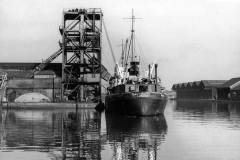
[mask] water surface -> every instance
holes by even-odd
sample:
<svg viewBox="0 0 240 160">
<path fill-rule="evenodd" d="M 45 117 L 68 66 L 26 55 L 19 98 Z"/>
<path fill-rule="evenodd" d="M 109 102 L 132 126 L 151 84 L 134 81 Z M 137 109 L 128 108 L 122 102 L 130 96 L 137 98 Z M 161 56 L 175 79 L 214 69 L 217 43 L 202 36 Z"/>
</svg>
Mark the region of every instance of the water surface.
<svg viewBox="0 0 240 160">
<path fill-rule="evenodd" d="M 105 113 L 98 113 L 94 110 L 88 109 L 76 110 L 72 109 L 46 110 L 0 110 L 0 159 L 23 160 L 31 159 L 42 160 L 52 159 L 97 160 L 127 159 L 152 160 L 156 159 L 167 160 L 240 160 L 240 104 L 236 103 L 182 102 L 170 101 L 166 105 L 165 116 L 149 117 L 125 117 L 105 115 Z"/>
</svg>

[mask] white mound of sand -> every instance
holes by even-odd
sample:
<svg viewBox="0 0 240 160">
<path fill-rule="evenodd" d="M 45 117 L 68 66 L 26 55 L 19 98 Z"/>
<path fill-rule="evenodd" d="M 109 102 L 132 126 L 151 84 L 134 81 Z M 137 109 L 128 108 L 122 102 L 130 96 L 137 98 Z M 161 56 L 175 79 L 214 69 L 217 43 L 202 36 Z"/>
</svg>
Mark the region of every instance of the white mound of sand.
<svg viewBox="0 0 240 160">
<path fill-rule="evenodd" d="M 25 94 L 24 94 L 15 99 L 15 102 L 50 102 L 50 99 L 44 95 L 43 95 L 40 93 L 27 93 Z"/>
</svg>

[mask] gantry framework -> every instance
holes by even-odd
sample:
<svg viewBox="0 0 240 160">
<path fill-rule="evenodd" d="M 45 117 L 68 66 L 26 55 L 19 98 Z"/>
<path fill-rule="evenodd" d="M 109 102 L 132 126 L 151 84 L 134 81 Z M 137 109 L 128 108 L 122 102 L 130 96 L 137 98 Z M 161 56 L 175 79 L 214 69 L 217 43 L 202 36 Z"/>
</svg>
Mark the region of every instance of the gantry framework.
<svg viewBox="0 0 240 160">
<path fill-rule="evenodd" d="M 60 26 L 60 32 L 62 36 L 62 100 L 89 101 L 90 97 L 95 97 L 95 101 L 96 100 L 101 98 L 101 70 L 103 70 L 101 63 L 101 43 L 102 23 L 102 19 L 103 15 L 101 9 L 94 8 L 92 9 L 72 9 L 63 11 L 63 23 L 61 28 Z"/>
</svg>

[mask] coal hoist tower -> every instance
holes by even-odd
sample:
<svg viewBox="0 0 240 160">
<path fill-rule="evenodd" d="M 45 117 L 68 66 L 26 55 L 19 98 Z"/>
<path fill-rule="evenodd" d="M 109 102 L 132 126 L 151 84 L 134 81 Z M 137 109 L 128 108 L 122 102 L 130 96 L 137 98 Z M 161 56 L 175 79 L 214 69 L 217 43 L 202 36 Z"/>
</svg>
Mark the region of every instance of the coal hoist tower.
<svg viewBox="0 0 240 160">
<path fill-rule="evenodd" d="M 101 61 L 101 46 L 102 24 L 102 16 L 103 18 L 102 10 L 97 8 L 90 9 L 72 9 L 63 11 L 63 23 L 60 28 L 60 32 L 62 36 L 62 44 L 61 42 L 62 50 L 62 90 L 61 97 L 63 101 L 68 101 L 70 100 L 82 102 L 83 101 L 98 101 L 101 97 L 101 72 L 102 68 Z"/>
</svg>

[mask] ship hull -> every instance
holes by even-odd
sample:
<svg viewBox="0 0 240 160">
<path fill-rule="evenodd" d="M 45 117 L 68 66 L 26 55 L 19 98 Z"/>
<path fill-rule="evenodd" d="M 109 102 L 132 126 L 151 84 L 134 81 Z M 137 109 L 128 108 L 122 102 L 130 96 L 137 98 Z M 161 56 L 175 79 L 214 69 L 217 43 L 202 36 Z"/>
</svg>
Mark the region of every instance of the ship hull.
<svg viewBox="0 0 240 160">
<path fill-rule="evenodd" d="M 140 116 L 148 116 L 164 114 L 164 112 L 166 104 L 166 98 L 162 97 L 163 98 L 155 97 L 143 97 L 134 95 L 130 93 L 122 93 L 120 94 L 113 94 L 107 95 L 105 99 L 106 113 L 110 113 L 123 115 Z"/>
</svg>

